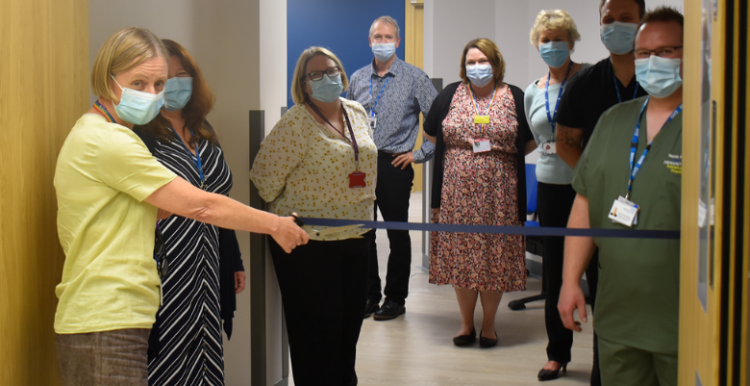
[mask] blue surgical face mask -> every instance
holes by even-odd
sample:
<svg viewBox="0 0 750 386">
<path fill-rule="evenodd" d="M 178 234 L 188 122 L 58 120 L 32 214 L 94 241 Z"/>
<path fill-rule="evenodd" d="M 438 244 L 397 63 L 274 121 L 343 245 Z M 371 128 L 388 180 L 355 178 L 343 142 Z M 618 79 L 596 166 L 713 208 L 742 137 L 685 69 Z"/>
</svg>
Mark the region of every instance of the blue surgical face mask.
<svg viewBox="0 0 750 386">
<path fill-rule="evenodd" d="M 491 64 L 477 64 L 473 65 L 466 65 L 466 75 L 474 86 L 479 87 L 483 87 L 487 85 L 493 78 L 493 70 Z"/>
<path fill-rule="evenodd" d="M 309 82 L 312 90 L 312 98 L 313 98 L 322 102 L 329 103 L 337 100 L 343 91 L 343 87 L 340 74 L 333 77 L 330 77 L 325 73 L 321 80 Z"/>
<path fill-rule="evenodd" d="M 391 43 L 372 43 L 372 51 L 376 59 L 382 62 L 388 61 L 395 53 L 396 51 L 395 41 Z"/>
<path fill-rule="evenodd" d="M 145 125 L 155 118 L 159 113 L 159 111 L 164 104 L 164 90 L 158 94 L 153 94 L 128 88 L 123 88 L 112 75 L 112 78 L 119 87 L 121 88 L 122 92 L 119 104 L 115 105 L 115 110 L 118 116 L 125 121 L 138 125 Z"/>
<path fill-rule="evenodd" d="M 569 56 L 569 46 L 568 42 L 557 41 L 559 42 L 551 42 L 539 44 L 539 51 L 542 58 L 549 67 L 554 68 L 558 68 L 564 65 Z"/>
<path fill-rule="evenodd" d="M 617 22 L 601 25 L 601 39 L 606 48 L 613 54 L 622 55 L 632 51 L 634 44 L 634 39 L 639 25 L 632 23 Z"/>
<path fill-rule="evenodd" d="M 634 60 L 636 69 L 635 75 L 638 82 L 651 96 L 658 98 L 664 98 L 670 95 L 674 92 L 682 85 L 683 81 L 679 74 L 682 59 L 676 58 L 672 59 L 668 58 L 663 58 L 653 55 L 648 58 Z"/>
<path fill-rule="evenodd" d="M 168 111 L 174 111 L 181 110 L 187 104 L 191 97 L 192 93 L 193 81 L 193 77 L 176 77 L 169 79 L 166 83 L 164 93 L 164 109 Z"/>
</svg>

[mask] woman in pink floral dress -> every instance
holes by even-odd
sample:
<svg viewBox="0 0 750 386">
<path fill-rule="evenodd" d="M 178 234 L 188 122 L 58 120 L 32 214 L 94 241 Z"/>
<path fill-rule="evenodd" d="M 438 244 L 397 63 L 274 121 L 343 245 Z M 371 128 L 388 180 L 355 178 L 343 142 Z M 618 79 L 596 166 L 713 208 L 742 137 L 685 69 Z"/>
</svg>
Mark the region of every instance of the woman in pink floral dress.
<svg viewBox="0 0 750 386">
<path fill-rule="evenodd" d="M 477 39 L 468 43 L 463 52 L 460 74 L 463 81 L 449 85 L 435 99 L 424 125 L 425 136 L 436 144 L 435 163 L 432 191 L 433 222 L 448 224 L 510 226 L 521 226 L 525 220 L 526 204 L 524 156 L 535 149 L 536 145 L 525 118 L 523 93 L 519 88 L 503 83 L 505 63 L 496 45 L 488 39 Z M 522 291 L 526 289 L 525 244 L 524 236 L 468 233 L 432 232 L 429 282 L 440 285 L 450 284 L 454 286 L 462 316 L 462 325 L 453 343 L 459 346 L 471 345 L 476 339 L 473 316 L 477 300 L 480 297 L 484 315 L 480 332 L 480 347 L 492 347 L 498 342 L 494 326 L 496 312 L 504 292 Z"/>
</svg>

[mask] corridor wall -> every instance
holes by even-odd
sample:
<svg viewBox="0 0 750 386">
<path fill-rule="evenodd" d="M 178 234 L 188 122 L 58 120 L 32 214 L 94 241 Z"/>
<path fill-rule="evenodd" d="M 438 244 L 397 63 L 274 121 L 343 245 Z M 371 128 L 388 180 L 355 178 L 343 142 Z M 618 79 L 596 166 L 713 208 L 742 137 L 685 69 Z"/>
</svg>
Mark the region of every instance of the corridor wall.
<svg viewBox="0 0 750 386">
<path fill-rule="evenodd" d="M 568 12 L 575 21 L 583 39 L 576 43 L 573 61 L 594 63 L 606 57 L 608 53 L 600 40 L 598 1 L 562 0 L 473 0 L 462 2 L 447 0 L 425 0 L 425 70 L 431 77 L 443 78 L 446 85 L 459 80 L 459 65 L 462 48 L 472 39 L 482 37 L 493 39 L 500 49 L 506 61 L 506 81 L 524 89 L 533 81 L 543 76 L 548 70 L 535 47 L 531 45 L 529 35 L 537 14 L 544 9 L 562 9 Z M 662 5 L 676 6 L 680 11 L 684 9 L 683 0 L 646 0 L 647 9 Z"/>
<path fill-rule="evenodd" d="M 3 0 L 0 4 L 0 129 L 0 235 L 0 385 L 59 385 L 53 325 L 57 301 L 54 290 L 60 280 L 64 258 L 57 236 L 56 217 L 57 210 L 53 179 L 58 152 L 68 133 L 82 113 L 87 110 L 87 64 L 87 0 Z"/>
</svg>

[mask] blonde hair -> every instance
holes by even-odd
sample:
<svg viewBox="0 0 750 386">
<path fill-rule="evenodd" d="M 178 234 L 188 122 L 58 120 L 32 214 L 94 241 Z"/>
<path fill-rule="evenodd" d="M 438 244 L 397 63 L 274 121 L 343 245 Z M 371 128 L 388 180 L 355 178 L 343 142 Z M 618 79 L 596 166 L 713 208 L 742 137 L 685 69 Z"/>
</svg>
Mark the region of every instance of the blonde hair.
<svg viewBox="0 0 750 386">
<path fill-rule="evenodd" d="M 468 51 L 472 48 L 477 48 L 486 56 L 493 70 L 494 79 L 496 83 L 500 83 L 504 80 L 505 66 L 504 59 L 497 46 L 493 41 L 485 38 L 479 38 L 469 42 L 464 49 L 461 59 L 461 63 L 460 76 L 467 85 L 470 81 L 466 74 L 466 58 Z"/>
<path fill-rule="evenodd" d="M 292 81 L 291 90 L 292 98 L 295 104 L 303 104 L 308 100 L 308 96 L 304 90 L 304 77 L 308 74 L 304 74 L 306 65 L 312 58 L 319 55 L 323 55 L 333 60 L 340 71 L 341 75 L 341 79 L 343 87 L 343 91 L 346 91 L 349 85 L 347 76 L 344 68 L 338 57 L 328 49 L 321 47 L 314 46 L 304 50 L 298 60 L 295 69 Z"/>
<path fill-rule="evenodd" d="M 115 98 L 110 81 L 112 75 L 128 71 L 155 57 L 163 57 L 166 62 L 169 56 L 168 52 L 161 40 L 149 30 L 135 27 L 130 27 L 115 32 L 108 38 L 100 49 L 93 64 L 91 75 L 91 90 L 94 95 L 111 100 Z"/>
<path fill-rule="evenodd" d="M 542 10 L 537 16 L 536 20 L 531 30 L 530 39 L 531 37 L 531 44 L 538 47 L 541 30 L 549 30 L 547 31 L 562 29 L 568 32 L 568 41 L 571 42 L 580 41 L 581 36 L 573 19 L 566 11 L 560 10 Z"/>
</svg>

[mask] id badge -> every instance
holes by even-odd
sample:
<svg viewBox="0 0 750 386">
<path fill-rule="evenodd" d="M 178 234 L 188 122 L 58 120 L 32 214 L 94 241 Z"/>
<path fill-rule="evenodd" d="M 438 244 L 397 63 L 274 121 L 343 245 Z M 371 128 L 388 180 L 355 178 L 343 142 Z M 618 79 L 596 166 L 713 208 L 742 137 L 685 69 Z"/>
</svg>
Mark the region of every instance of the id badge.
<svg viewBox="0 0 750 386">
<path fill-rule="evenodd" d="M 362 188 L 366 187 L 366 183 L 365 179 L 366 177 L 366 173 L 358 171 L 356 171 L 348 175 L 349 179 L 349 188 L 355 188 L 362 187 Z"/>
<path fill-rule="evenodd" d="M 374 130 L 376 127 L 377 121 L 377 117 L 372 115 L 368 117 L 368 119 L 370 128 Z"/>
<path fill-rule="evenodd" d="M 474 117 L 474 123 L 477 124 L 489 124 L 490 122 L 490 117 L 488 116 L 480 116 L 478 115 Z"/>
<path fill-rule="evenodd" d="M 542 154 L 545 155 L 549 155 L 556 154 L 556 144 L 554 141 L 551 141 L 543 143 L 542 148 Z"/>
<path fill-rule="evenodd" d="M 639 206 L 621 196 L 619 196 L 617 200 L 615 200 L 611 210 L 610 211 L 608 217 L 615 223 L 619 223 L 628 227 L 631 227 L 637 223 L 637 215 L 639 210 Z"/>
<path fill-rule="evenodd" d="M 487 152 L 491 150 L 490 141 L 487 139 L 476 139 L 473 143 L 473 150 L 475 154 L 478 153 Z"/>
</svg>

